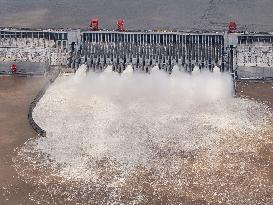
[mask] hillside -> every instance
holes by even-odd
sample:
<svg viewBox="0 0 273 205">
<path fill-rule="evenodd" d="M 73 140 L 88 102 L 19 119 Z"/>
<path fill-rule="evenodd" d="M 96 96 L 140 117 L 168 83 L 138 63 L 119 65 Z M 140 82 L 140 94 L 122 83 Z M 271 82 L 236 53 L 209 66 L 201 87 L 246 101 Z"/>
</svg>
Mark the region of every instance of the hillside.
<svg viewBox="0 0 273 205">
<path fill-rule="evenodd" d="M 128 0 L 72 0 L 60 0 L 56 1 L 52 0 L 0 0 L 0 5 L 1 9 L 0 16 L 0 26 L 33 27 L 42 27 L 87 28 L 90 18 L 95 17 L 99 18 L 102 27 L 111 29 L 115 27 L 116 18 L 121 18 L 125 19 L 127 29 L 165 29 L 198 29 L 221 30 L 226 28 L 226 25 L 229 20 L 234 20 L 238 23 L 240 28 L 247 29 L 253 31 L 257 30 L 264 31 L 273 31 L 273 25 L 272 21 L 273 17 L 273 0 L 178 0 L 136 0 L 132 1 Z"/>
</svg>

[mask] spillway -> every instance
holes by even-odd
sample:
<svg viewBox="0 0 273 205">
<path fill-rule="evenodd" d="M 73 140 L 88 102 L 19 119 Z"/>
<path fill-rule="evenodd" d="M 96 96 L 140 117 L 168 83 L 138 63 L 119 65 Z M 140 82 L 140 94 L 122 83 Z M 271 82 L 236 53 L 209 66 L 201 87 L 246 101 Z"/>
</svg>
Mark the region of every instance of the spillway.
<svg viewBox="0 0 273 205">
<path fill-rule="evenodd" d="M 225 69 L 223 59 L 224 43 L 224 39 L 222 35 L 210 34 L 192 34 L 170 33 L 141 33 L 135 32 L 121 33 L 103 32 L 99 33 L 95 32 L 86 32 L 82 34 L 83 42 L 83 47 L 81 50 L 81 55 L 87 63 L 88 67 L 95 70 L 99 69 L 103 70 L 107 64 L 113 64 L 113 70 L 121 72 L 125 69 L 126 65 L 131 64 L 134 70 L 139 70 L 145 72 L 149 72 L 151 67 L 156 65 L 161 69 L 171 72 L 173 66 L 178 65 L 183 67 L 190 73 L 196 65 L 200 69 L 206 69 L 211 70 L 216 65 L 220 67 L 223 72 Z"/>
</svg>

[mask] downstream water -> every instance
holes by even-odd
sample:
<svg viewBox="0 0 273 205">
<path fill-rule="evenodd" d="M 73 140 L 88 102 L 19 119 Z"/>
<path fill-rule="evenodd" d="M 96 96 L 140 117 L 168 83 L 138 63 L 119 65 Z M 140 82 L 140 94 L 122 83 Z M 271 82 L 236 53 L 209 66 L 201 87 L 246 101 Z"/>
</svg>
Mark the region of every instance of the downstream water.
<svg viewBox="0 0 273 205">
<path fill-rule="evenodd" d="M 182 204 L 189 204 L 193 201 L 202 201 L 219 204 L 273 204 L 273 199 L 267 194 L 273 191 L 272 183 L 269 179 L 269 170 L 265 162 L 261 162 L 260 151 L 263 146 L 271 143 L 270 133 L 271 129 L 270 122 L 272 114 L 266 105 L 249 100 L 233 97 L 233 86 L 231 77 L 227 74 L 219 73 L 196 72 L 191 75 L 180 72 L 176 66 L 171 76 L 155 67 L 149 75 L 133 72 L 129 66 L 123 74 L 112 73 L 110 66 L 102 73 L 85 73 L 86 66 L 82 66 L 75 75 L 59 77 L 48 90 L 35 109 L 33 115 L 36 122 L 47 131 L 47 137 L 29 140 L 18 152 L 18 156 L 14 160 L 18 171 L 26 181 L 39 187 L 31 196 L 34 201 L 42 203 L 64 201 L 62 202 L 76 204 L 149 204 L 153 203 Z"/>
</svg>

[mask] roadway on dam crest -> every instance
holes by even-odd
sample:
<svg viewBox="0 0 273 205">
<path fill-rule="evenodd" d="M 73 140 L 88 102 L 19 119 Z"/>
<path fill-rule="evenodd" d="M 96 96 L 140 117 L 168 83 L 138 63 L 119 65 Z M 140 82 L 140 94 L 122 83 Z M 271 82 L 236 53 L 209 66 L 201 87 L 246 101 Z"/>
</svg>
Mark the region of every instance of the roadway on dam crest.
<svg viewBox="0 0 273 205">
<path fill-rule="evenodd" d="M 32 186 L 27 184 L 20 179 L 13 167 L 12 158 L 16 155 L 15 149 L 23 144 L 29 139 L 37 136 L 36 132 L 32 128 L 29 123 L 27 117 L 30 103 L 42 88 L 46 81 L 44 77 L 24 77 L 4 76 L 0 76 L 0 149 L 0 205 L 11 204 L 32 204 L 27 195 L 35 189 Z"/>
</svg>

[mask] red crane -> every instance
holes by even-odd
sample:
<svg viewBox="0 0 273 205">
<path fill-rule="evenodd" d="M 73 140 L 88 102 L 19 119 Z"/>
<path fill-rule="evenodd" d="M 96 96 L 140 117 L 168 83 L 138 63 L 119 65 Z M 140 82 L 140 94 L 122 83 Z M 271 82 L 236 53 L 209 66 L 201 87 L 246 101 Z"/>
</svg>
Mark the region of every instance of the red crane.
<svg viewBox="0 0 273 205">
<path fill-rule="evenodd" d="M 124 31 L 124 20 L 122 19 L 118 19 L 117 23 L 118 31 Z"/>
<path fill-rule="evenodd" d="M 17 65 L 16 64 L 12 64 L 11 69 L 12 74 L 16 74 L 17 70 Z"/>
<path fill-rule="evenodd" d="M 97 19 L 92 19 L 90 25 L 91 29 L 95 31 L 99 30 L 99 20 Z"/>
<path fill-rule="evenodd" d="M 228 28 L 229 28 L 228 32 L 231 33 L 235 33 L 237 29 L 237 25 L 236 22 L 232 21 L 230 22 L 229 23 Z"/>
</svg>

